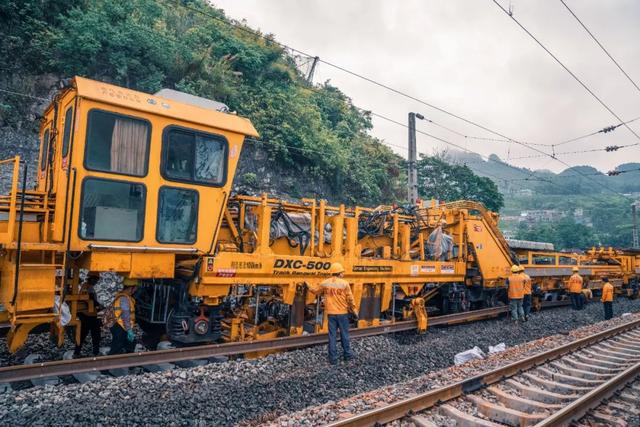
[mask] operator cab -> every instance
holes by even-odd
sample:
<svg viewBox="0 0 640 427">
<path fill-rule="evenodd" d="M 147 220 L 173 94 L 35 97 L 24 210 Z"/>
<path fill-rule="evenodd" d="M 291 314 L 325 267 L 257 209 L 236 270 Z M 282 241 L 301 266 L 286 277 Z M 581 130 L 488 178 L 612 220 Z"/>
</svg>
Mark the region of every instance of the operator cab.
<svg viewBox="0 0 640 427">
<path fill-rule="evenodd" d="M 130 274 L 136 268 L 127 257 L 101 256 L 100 251 L 169 253 L 155 257 L 154 264 L 164 264 L 151 271 L 149 264 L 133 276 L 172 277 L 173 255 L 183 253 L 209 253 L 214 245 L 245 136 L 258 136 L 248 119 L 222 112 L 229 110 L 224 104 L 172 90 L 163 90 L 154 96 L 76 76 L 71 86 L 59 95 L 46 112 L 40 132 L 41 142 L 37 190 L 46 193 L 56 206 L 47 238 L 55 242 L 69 241 L 70 251 L 90 251 L 88 263 L 98 262 L 101 270 L 112 270 Z"/>
</svg>

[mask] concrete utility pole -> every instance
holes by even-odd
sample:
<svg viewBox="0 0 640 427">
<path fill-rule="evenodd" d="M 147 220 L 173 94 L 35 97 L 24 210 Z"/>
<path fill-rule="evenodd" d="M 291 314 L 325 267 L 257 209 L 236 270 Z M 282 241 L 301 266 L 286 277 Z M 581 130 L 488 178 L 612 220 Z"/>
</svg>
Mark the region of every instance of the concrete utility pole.
<svg viewBox="0 0 640 427">
<path fill-rule="evenodd" d="M 415 122 L 417 118 L 421 120 L 425 118 L 421 114 L 410 112 L 408 116 L 408 129 L 409 133 L 408 136 L 408 200 L 411 205 L 415 205 L 418 199 L 417 159 L 416 127 Z"/>
<path fill-rule="evenodd" d="M 638 234 L 637 213 L 637 208 L 640 202 L 637 201 L 631 204 L 633 221 L 633 227 L 632 236 L 633 240 L 632 244 L 633 248 L 638 248 L 640 247 Z"/>
</svg>

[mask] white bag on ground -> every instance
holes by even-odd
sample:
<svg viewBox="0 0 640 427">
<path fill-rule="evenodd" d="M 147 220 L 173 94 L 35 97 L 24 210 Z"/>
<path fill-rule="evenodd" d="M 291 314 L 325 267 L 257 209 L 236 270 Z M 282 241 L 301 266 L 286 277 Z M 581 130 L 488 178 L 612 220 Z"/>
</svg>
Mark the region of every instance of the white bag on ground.
<svg viewBox="0 0 640 427">
<path fill-rule="evenodd" d="M 454 364 L 459 365 L 467 362 L 474 359 L 485 359 L 485 354 L 477 345 L 475 347 L 469 350 L 459 353 L 454 356 Z"/>
<path fill-rule="evenodd" d="M 500 343 L 495 346 L 489 346 L 488 351 L 489 354 L 493 354 L 505 351 L 506 349 L 506 345 L 503 341 L 503 343 Z"/>
<path fill-rule="evenodd" d="M 65 326 L 69 323 L 71 319 L 71 315 L 69 307 L 65 301 L 60 304 L 60 296 L 56 295 L 54 298 L 55 303 L 53 308 L 55 313 L 60 315 L 59 319 L 61 326 Z"/>
</svg>

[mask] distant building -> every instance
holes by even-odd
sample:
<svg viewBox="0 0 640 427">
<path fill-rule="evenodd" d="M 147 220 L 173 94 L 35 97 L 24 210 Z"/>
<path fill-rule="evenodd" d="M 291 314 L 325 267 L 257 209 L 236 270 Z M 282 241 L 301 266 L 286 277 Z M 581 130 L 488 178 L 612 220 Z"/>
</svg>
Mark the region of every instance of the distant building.
<svg viewBox="0 0 640 427">
<path fill-rule="evenodd" d="M 565 212 L 553 209 L 548 210 L 530 210 L 522 211 L 520 215 L 520 222 L 528 222 L 532 223 L 547 222 L 554 222 L 566 216 Z"/>
<path fill-rule="evenodd" d="M 582 208 L 576 208 L 573 212 L 573 217 L 576 223 L 585 225 L 592 228 L 593 224 L 591 218 L 584 215 L 584 209 Z"/>
</svg>

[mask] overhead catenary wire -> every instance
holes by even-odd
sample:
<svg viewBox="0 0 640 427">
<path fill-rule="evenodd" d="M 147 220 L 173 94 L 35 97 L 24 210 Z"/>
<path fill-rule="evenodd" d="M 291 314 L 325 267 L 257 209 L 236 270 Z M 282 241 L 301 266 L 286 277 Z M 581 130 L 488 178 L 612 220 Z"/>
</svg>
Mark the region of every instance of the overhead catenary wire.
<svg viewBox="0 0 640 427">
<path fill-rule="evenodd" d="M 629 81 L 640 93 L 640 88 L 638 85 L 629 75 L 622 67 L 618 62 L 595 36 L 586 26 L 567 4 L 564 0 L 559 0 L 569 12 L 576 20 L 595 42 L 603 51 Z"/>
<path fill-rule="evenodd" d="M 554 156 L 568 155 L 573 154 L 580 154 L 592 152 L 614 152 L 624 148 L 632 147 L 640 145 L 640 143 L 631 144 L 616 146 L 618 145 L 609 146 L 602 148 L 598 148 L 581 150 L 561 152 L 555 152 Z M 543 155 L 530 155 L 528 156 L 511 157 L 511 160 L 518 160 L 525 159 L 547 157 Z"/>
<path fill-rule="evenodd" d="M 640 120 L 640 116 L 621 123 L 604 127 L 598 130 L 584 135 L 559 142 L 555 143 L 536 143 L 528 142 L 528 144 L 542 146 L 552 147 L 556 147 L 578 141 L 601 133 L 603 134 L 607 134 L 614 131 L 618 128 L 624 124 L 628 124 Z"/>
<path fill-rule="evenodd" d="M 561 163 L 570 169 L 572 166 L 555 158 L 550 154 L 530 146 L 523 142 L 515 140 L 475 122 L 427 102 L 407 93 L 398 90 L 390 86 L 376 81 L 372 79 L 325 60 L 319 60 L 321 62 L 365 80 L 371 83 L 413 100 L 472 125 L 505 139 L 497 141 L 506 141 L 510 143 L 516 143 L 548 156 Z M 244 32 L 250 34 L 254 37 L 259 37 L 265 39 L 268 43 L 272 43 L 290 51 L 299 53 L 309 57 L 314 56 L 286 45 L 275 40 L 271 37 L 252 30 L 246 27 L 210 13 L 200 8 L 195 8 L 178 1 L 162 0 L 156 0 L 166 4 L 175 5 L 211 18 Z M 468 152 L 476 153 L 449 141 L 448 143 L 461 149 Z M 581 174 L 579 171 L 572 170 L 574 173 Z M 612 191 L 610 189 L 605 187 L 607 190 Z M 386 144 L 390 146 L 395 144 Z"/>
<path fill-rule="evenodd" d="M 417 133 L 424 135 L 454 147 L 468 153 L 478 155 L 482 159 L 487 161 L 485 162 L 492 162 L 500 164 L 505 165 L 503 162 L 483 155 L 460 145 L 447 140 L 419 129 L 415 129 Z M 371 115 L 403 127 L 408 128 L 408 125 L 399 121 L 390 118 L 380 114 L 370 111 Z M 495 175 L 484 172 L 487 175 L 495 177 L 498 179 L 505 179 Z M 526 175 L 527 173 L 517 168 L 518 172 Z M 550 181 L 545 181 L 557 186 L 562 187 Z M 525 180 L 530 180 L 531 177 L 530 173 Z"/>
<path fill-rule="evenodd" d="M 49 101 L 50 99 L 33 95 L 24 93 L 2 88 L 0 88 L 0 92 L 6 93 L 12 95 L 24 97 L 41 100 L 44 101 Z"/>
<path fill-rule="evenodd" d="M 395 88 L 387 84 L 379 82 L 371 78 L 319 57 L 319 62 L 365 81 L 401 96 L 414 101 L 473 126 L 500 137 L 502 141 L 516 141 L 501 133 L 493 130 L 481 124 L 440 107 L 433 104 L 408 93 Z M 242 25 L 227 20 L 198 8 L 192 7 L 175 0 L 155 0 L 167 4 L 176 5 L 183 8 L 211 18 L 255 37 L 264 39 L 268 42 L 279 46 L 284 49 L 311 57 L 316 57 L 308 53 L 275 40 L 273 38 L 252 30 Z"/>
<path fill-rule="evenodd" d="M 417 102 L 493 134 L 507 140 L 549 157 L 569 168 L 574 167 L 559 159 L 535 147 L 507 136 L 502 133 L 493 130 L 485 126 L 423 100 L 412 95 L 394 88 L 390 86 L 336 64 L 319 58 L 320 62 L 366 81 L 370 83 Z M 195 8 L 184 4 L 178 1 L 175 1 L 171 4 L 176 5 L 211 18 L 258 38 L 262 38 L 268 42 L 275 44 L 283 48 L 308 56 L 315 56 L 277 41 L 272 38 L 235 23 L 231 22 L 211 13 L 208 13 L 200 8 Z M 538 43 L 561 64 L 597 99 L 622 123 L 624 122 L 603 102 L 549 51 L 539 41 Z M 606 186 L 599 182 L 591 180 L 608 191 L 619 195 L 623 197 L 628 197 Z M 626 124 L 625 125 L 640 141 L 640 137 Z M 577 170 L 571 169 L 573 173 L 587 177 Z M 503 11 L 505 9 L 495 0 L 493 0 Z M 533 37 L 519 22 L 517 23 Z M 168 0 L 158 0 L 167 4 Z"/>
<path fill-rule="evenodd" d="M 575 80 L 599 103 L 624 126 L 640 141 L 640 136 L 622 119 L 592 90 L 553 53 L 541 42 L 522 24 L 511 14 L 496 0 L 492 0 L 494 4 L 498 7 L 511 19 L 531 38 L 550 56 Z"/>
</svg>

